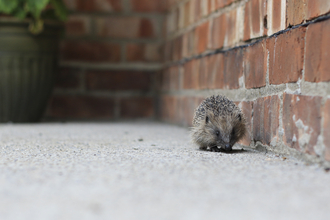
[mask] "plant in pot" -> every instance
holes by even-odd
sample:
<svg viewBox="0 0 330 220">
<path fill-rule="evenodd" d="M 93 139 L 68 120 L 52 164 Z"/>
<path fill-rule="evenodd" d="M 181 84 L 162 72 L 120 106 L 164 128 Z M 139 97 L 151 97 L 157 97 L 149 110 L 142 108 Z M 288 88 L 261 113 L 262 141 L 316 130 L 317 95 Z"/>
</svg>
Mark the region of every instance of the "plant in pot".
<svg viewBox="0 0 330 220">
<path fill-rule="evenodd" d="M 54 76 L 57 70 L 58 62 L 57 62 L 59 43 L 59 38 L 63 30 L 63 26 L 61 22 L 65 20 L 67 16 L 67 11 L 62 0 L 0 0 L 0 122 L 35 122 L 40 120 L 46 107 L 53 86 Z"/>
</svg>

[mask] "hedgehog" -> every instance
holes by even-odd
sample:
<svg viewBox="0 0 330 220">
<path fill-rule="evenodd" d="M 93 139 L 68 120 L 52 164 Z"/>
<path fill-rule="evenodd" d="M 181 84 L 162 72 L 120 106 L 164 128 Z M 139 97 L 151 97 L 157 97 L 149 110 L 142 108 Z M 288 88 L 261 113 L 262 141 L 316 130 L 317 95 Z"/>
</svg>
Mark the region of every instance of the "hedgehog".
<svg viewBox="0 0 330 220">
<path fill-rule="evenodd" d="M 219 151 L 223 150 L 227 151 L 231 151 L 234 144 L 240 140 L 245 136 L 246 132 L 246 120 L 240 108 L 235 105 L 234 102 L 223 96 L 219 95 L 209 97 L 202 101 L 202 103 L 196 108 L 193 120 L 193 126 L 191 130 L 191 135 L 193 142 L 197 144 L 200 150 Z"/>
</svg>

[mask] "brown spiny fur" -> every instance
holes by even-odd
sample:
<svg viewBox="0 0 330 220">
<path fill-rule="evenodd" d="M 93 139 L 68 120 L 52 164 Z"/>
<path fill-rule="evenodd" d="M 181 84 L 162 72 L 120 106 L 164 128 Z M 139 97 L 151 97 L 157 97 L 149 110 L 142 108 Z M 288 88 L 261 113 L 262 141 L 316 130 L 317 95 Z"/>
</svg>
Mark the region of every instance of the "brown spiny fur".
<svg viewBox="0 0 330 220">
<path fill-rule="evenodd" d="M 193 121 L 193 125 L 191 133 L 192 139 L 199 147 L 202 150 L 213 150 L 214 148 L 219 149 L 216 147 L 224 148 L 227 144 L 227 149 L 231 149 L 234 144 L 244 137 L 246 130 L 246 120 L 244 116 L 239 107 L 236 106 L 232 101 L 227 98 L 223 96 L 218 95 L 206 98 L 196 109 Z"/>
</svg>

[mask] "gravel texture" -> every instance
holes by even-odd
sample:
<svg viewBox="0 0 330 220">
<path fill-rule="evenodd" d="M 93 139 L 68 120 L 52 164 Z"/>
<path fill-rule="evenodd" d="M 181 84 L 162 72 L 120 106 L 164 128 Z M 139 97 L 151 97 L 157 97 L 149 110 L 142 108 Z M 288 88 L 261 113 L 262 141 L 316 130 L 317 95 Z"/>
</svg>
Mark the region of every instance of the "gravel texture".
<svg viewBox="0 0 330 220">
<path fill-rule="evenodd" d="M 125 123 L 89 123 L 0 125 L 0 219 L 29 219 L 34 220 L 71 219 L 153 219 L 185 219 L 189 220 L 200 219 L 300 219 L 330 219 L 330 173 L 316 165 L 307 165 L 295 159 L 248 150 L 237 150 L 231 153 L 202 152 L 190 143 L 188 129 L 165 124 L 146 122 Z"/>
</svg>

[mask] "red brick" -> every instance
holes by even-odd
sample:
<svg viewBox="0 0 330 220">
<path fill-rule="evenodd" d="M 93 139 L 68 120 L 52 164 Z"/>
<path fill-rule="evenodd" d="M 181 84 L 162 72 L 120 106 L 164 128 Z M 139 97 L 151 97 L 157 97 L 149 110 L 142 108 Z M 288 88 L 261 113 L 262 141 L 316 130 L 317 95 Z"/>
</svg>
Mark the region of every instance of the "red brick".
<svg viewBox="0 0 330 220">
<path fill-rule="evenodd" d="M 232 49 L 234 50 L 227 51 L 224 55 L 224 70 L 223 75 L 224 73 L 224 88 L 229 89 L 238 89 L 239 87 L 239 79 L 243 74 L 243 53 L 244 55 L 243 49 Z"/>
<path fill-rule="evenodd" d="M 168 78 L 170 78 L 169 87 L 171 91 L 179 90 L 180 86 L 180 81 L 179 66 L 173 66 L 169 68 L 169 73 L 170 77 Z"/>
<path fill-rule="evenodd" d="M 248 88 L 255 88 L 262 87 L 266 85 L 267 63 L 267 56 L 266 45 L 265 41 L 261 41 L 251 46 L 247 47 L 244 56 L 244 65 L 245 87 Z"/>
<path fill-rule="evenodd" d="M 273 0 L 272 13 L 272 33 L 274 33 L 280 30 L 281 30 L 281 20 L 282 14 L 281 14 L 282 9 L 281 2 L 280 0 Z"/>
<path fill-rule="evenodd" d="M 286 18 L 286 26 L 293 26 L 302 23 L 306 18 L 306 12 L 307 8 L 306 5 L 308 0 L 290 0 L 292 1 L 287 1 L 286 11 L 287 9 Z"/>
<path fill-rule="evenodd" d="M 209 74 L 208 69 L 209 65 L 208 61 L 208 57 L 204 57 L 200 59 L 199 66 L 199 70 L 198 68 L 199 74 L 199 84 L 200 82 L 199 88 L 202 89 L 207 89 L 209 86 L 208 81 L 209 83 Z"/>
<path fill-rule="evenodd" d="M 199 71 L 196 70 L 196 60 L 192 60 L 187 62 L 184 64 L 184 71 L 183 84 L 183 88 L 186 89 L 197 89 L 199 86 Z"/>
<path fill-rule="evenodd" d="M 121 11 L 122 9 L 122 1 L 116 0 L 63 0 L 66 5 L 68 9 L 75 11 L 87 11 L 85 12 L 98 11 L 106 12 Z"/>
<path fill-rule="evenodd" d="M 167 6 L 166 1 L 152 0 L 131 0 L 131 2 L 132 10 L 138 12 L 162 12 L 166 10 L 167 8 Z"/>
<path fill-rule="evenodd" d="M 330 159 L 330 99 L 327 99 L 326 103 L 323 109 L 323 125 L 322 123 L 323 130 L 323 134 L 325 149 L 325 159 L 329 161 Z"/>
<path fill-rule="evenodd" d="M 306 44 L 305 67 L 305 80 L 311 82 L 330 81 L 330 68 L 329 64 L 330 58 L 330 45 L 329 41 L 330 31 L 330 19 L 322 22 L 316 23 L 309 25 L 307 30 L 306 37 Z"/>
<path fill-rule="evenodd" d="M 237 27 L 236 24 L 237 10 L 233 10 L 227 13 L 226 14 L 226 25 L 225 46 L 234 46 L 237 41 L 237 35 L 236 31 Z"/>
<path fill-rule="evenodd" d="M 151 87 L 151 79 L 153 72 L 124 71 L 90 71 L 86 73 L 86 87 L 88 90 L 105 91 L 114 91 L 131 90 L 146 91 L 150 91 Z"/>
<path fill-rule="evenodd" d="M 252 125 L 253 107 L 253 102 L 249 101 L 243 101 L 238 105 L 241 109 L 245 117 L 247 126 L 247 133 L 244 138 L 240 141 L 240 144 L 247 146 L 249 146 L 253 138 L 252 129 L 253 131 Z"/>
<path fill-rule="evenodd" d="M 144 61 L 145 45 L 141 44 L 127 44 L 126 47 L 126 60 L 130 62 L 139 61 Z"/>
<path fill-rule="evenodd" d="M 247 40 L 263 36 L 266 31 L 265 32 L 265 27 L 264 20 L 267 14 L 267 1 L 265 0 L 253 0 L 248 2 L 247 2 L 245 7 L 244 28 L 244 36 L 243 40 Z"/>
<path fill-rule="evenodd" d="M 133 62 L 154 62 L 161 61 L 160 49 L 158 44 L 138 44 L 130 43 L 126 45 L 126 61 Z"/>
<path fill-rule="evenodd" d="M 197 38 L 196 45 L 197 49 L 197 53 L 202 53 L 207 49 L 209 36 L 209 22 L 205 22 L 196 28 L 196 34 Z"/>
<path fill-rule="evenodd" d="M 270 96 L 262 98 L 255 100 L 253 104 L 253 137 L 254 141 L 259 141 L 265 144 L 269 145 L 274 142 L 277 143 L 278 139 L 279 121 L 280 101 L 279 97 L 275 95 L 276 96 Z"/>
<path fill-rule="evenodd" d="M 61 43 L 61 61 L 76 61 L 99 62 L 111 62 L 109 63 L 119 62 L 121 58 L 121 49 L 119 44 L 111 43 L 94 42 L 84 41 L 78 41 L 68 40 Z"/>
<path fill-rule="evenodd" d="M 330 1 L 328 0 L 307 0 L 307 20 L 309 20 L 320 16 L 330 12 Z"/>
<path fill-rule="evenodd" d="M 71 36 L 77 36 L 88 35 L 90 32 L 90 18 L 86 16 L 82 16 L 72 15 L 72 17 L 71 15 L 66 23 L 65 22 L 66 35 Z"/>
<path fill-rule="evenodd" d="M 181 59 L 182 57 L 182 50 L 183 36 L 180 36 L 175 39 L 174 38 L 173 45 L 173 50 L 172 59 L 173 61 L 177 61 Z"/>
<path fill-rule="evenodd" d="M 216 88 L 215 85 L 215 81 L 218 65 L 220 61 L 219 60 L 218 54 L 214 54 L 207 57 L 207 80 L 206 78 L 207 83 L 207 87 L 208 89 L 212 89 Z"/>
<path fill-rule="evenodd" d="M 135 38 L 152 38 L 156 37 L 155 26 L 157 22 L 147 18 L 131 17 L 110 17 L 106 18 L 96 18 L 96 30 L 98 35 L 103 37 L 124 38 L 132 39 Z"/>
<path fill-rule="evenodd" d="M 122 98 L 120 101 L 120 117 L 125 118 L 149 118 L 154 116 L 154 102 L 153 98 L 149 97 L 133 97 L 129 98 Z"/>
<path fill-rule="evenodd" d="M 194 3 L 194 12 L 193 17 L 194 17 L 193 21 L 197 22 L 202 17 L 201 2 L 203 0 L 191 0 L 192 2 L 193 5 Z"/>
<path fill-rule="evenodd" d="M 215 5 L 216 9 L 219 9 L 224 7 L 230 4 L 234 1 L 236 0 L 215 0 Z"/>
<path fill-rule="evenodd" d="M 164 61 L 171 61 L 171 60 L 172 56 L 171 58 L 173 51 L 172 53 L 173 47 L 173 41 L 170 40 L 170 41 L 165 42 L 164 45 Z"/>
<path fill-rule="evenodd" d="M 223 89 L 224 87 L 224 58 L 225 56 L 221 53 L 215 55 L 215 64 L 216 65 L 209 67 L 214 69 L 209 70 L 213 72 L 213 74 L 211 74 L 211 78 L 213 78 L 214 79 L 211 88 L 216 89 Z"/>
<path fill-rule="evenodd" d="M 61 68 L 57 75 L 56 74 L 55 88 L 74 89 L 79 88 L 81 84 L 81 71 L 77 70 L 79 69 L 71 68 Z"/>
<path fill-rule="evenodd" d="M 56 95 L 52 97 L 50 104 L 49 111 L 48 115 L 53 118 L 66 118 L 71 119 L 69 118 L 80 119 L 110 119 L 114 117 L 114 106 L 115 106 L 113 98 L 98 97 L 88 96 L 72 96 L 64 95 L 60 96 Z"/>
<path fill-rule="evenodd" d="M 190 24 L 191 20 L 191 3 L 193 2 L 189 1 L 185 3 L 184 8 L 184 26 L 188 26 Z"/>
<path fill-rule="evenodd" d="M 223 47 L 224 43 L 225 36 L 226 30 L 226 16 L 227 15 L 223 14 L 219 16 L 214 18 L 212 23 L 211 32 L 211 43 L 210 48 L 213 49 L 218 49 Z"/>
<path fill-rule="evenodd" d="M 296 82 L 300 78 L 302 74 L 304 54 L 305 34 L 306 29 L 303 27 L 302 27 L 289 31 L 276 37 L 269 38 L 267 41 L 267 48 L 269 52 L 269 78 L 270 84 L 279 84 L 292 82 Z"/>
<path fill-rule="evenodd" d="M 315 155 L 314 147 L 320 134 L 321 120 L 321 107 L 322 97 L 316 97 L 297 95 L 285 94 L 283 102 L 283 123 L 285 135 L 284 136 L 284 141 L 288 146 L 309 154 Z"/>
</svg>

